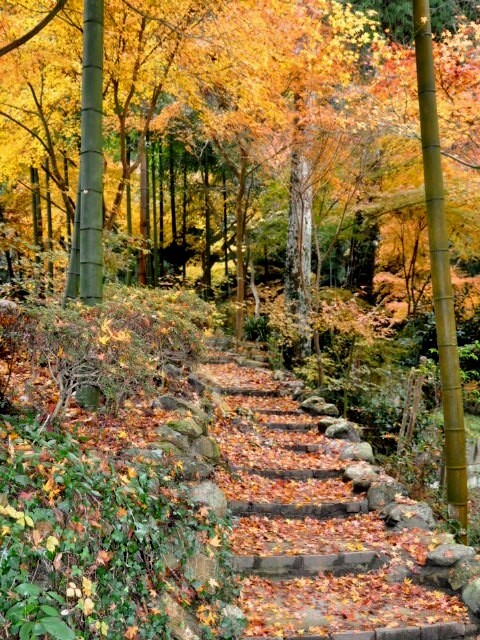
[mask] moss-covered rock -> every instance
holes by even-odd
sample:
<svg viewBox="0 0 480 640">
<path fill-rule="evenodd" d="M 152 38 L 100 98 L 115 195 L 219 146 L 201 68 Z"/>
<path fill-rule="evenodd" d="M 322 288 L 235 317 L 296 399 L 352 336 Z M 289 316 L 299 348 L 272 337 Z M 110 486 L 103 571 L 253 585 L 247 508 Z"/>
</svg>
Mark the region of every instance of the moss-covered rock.
<svg viewBox="0 0 480 640">
<path fill-rule="evenodd" d="M 203 435 L 203 427 L 196 419 L 192 418 L 183 418 L 169 421 L 166 426 L 175 431 L 189 438 L 194 439 L 198 438 Z"/>
<path fill-rule="evenodd" d="M 216 462 L 220 459 L 221 452 L 219 447 L 215 440 L 209 437 L 203 435 L 194 441 L 193 445 L 193 449 L 199 454 L 203 457 L 211 461 Z"/>
</svg>

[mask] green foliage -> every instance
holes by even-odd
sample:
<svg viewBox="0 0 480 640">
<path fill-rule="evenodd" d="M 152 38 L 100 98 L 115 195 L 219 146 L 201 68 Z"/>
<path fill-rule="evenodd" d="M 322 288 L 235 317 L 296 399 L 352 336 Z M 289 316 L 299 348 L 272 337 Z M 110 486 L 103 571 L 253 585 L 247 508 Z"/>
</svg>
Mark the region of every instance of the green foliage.
<svg viewBox="0 0 480 640">
<path fill-rule="evenodd" d="M 0 557 L 0 623 L 10 638 L 29 640 L 39 636 L 61 640 L 78 639 L 121 638 L 128 628 L 137 626 L 139 638 L 170 638 L 161 594 L 166 591 L 193 610 L 231 600 L 235 589 L 230 569 L 231 557 L 225 545 L 225 537 L 229 524 L 210 511 L 189 503 L 188 489 L 175 478 L 175 471 L 162 464 L 157 466 L 142 461 L 141 457 L 111 460 L 100 459 L 82 451 L 74 436 L 46 431 L 37 424 L 4 424 L 0 437 L 0 538 L 4 552 Z M 216 555 L 222 568 L 217 581 L 204 587 L 189 580 L 184 568 L 189 558 L 201 547 L 204 551 L 213 538 L 220 551 Z M 169 569 L 172 552 L 179 566 Z"/>
<path fill-rule="evenodd" d="M 20 313 L 16 304 L 4 300 L 0 302 L 0 408 L 4 409 L 8 406 L 7 391 L 21 342 L 21 324 Z"/>
<path fill-rule="evenodd" d="M 74 393 L 84 386 L 96 387 L 104 397 L 106 410 L 115 412 L 126 398 L 141 390 L 152 391 L 158 371 L 168 362 L 180 364 L 197 360 L 202 350 L 201 334 L 211 323 L 213 314 L 210 306 L 191 293 L 178 291 L 160 292 L 110 286 L 103 304 L 88 308 L 76 302 L 63 310 L 57 303 L 46 306 L 30 306 L 26 312 L 27 319 L 25 328 L 26 344 L 35 362 L 46 367 L 58 390 L 58 402 L 52 414 L 52 420 L 61 419 Z"/>
<path fill-rule="evenodd" d="M 256 317 L 251 315 L 245 319 L 244 330 L 245 338 L 250 341 L 267 342 L 270 334 L 269 320 L 268 316 L 262 315 Z"/>
<path fill-rule="evenodd" d="M 399 2 L 391 2 L 387 0 L 361 0 L 354 5 L 362 11 L 375 10 L 383 27 L 391 38 L 399 42 L 407 43 L 413 41 L 413 21 L 412 6 L 410 0 L 403 0 Z M 456 31 L 461 15 L 470 20 L 476 20 L 479 16 L 478 4 L 469 0 L 455 0 L 448 2 L 441 0 L 430 0 L 432 23 L 432 29 L 437 35 L 441 35 L 445 30 Z"/>
<path fill-rule="evenodd" d="M 444 439 L 442 424 L 432 415 L 424 412 L 419 415 L 412 440 L 400 455 L 392 454 L 387 457 L 380 456 L 380 461 L 386 472 L 395 477 L 406 486 L 412 499 L 427 500 L 433 507 L 438 509 L 438 505 L 444 503 L 444 499 L 439 499 L 438 493 L 439 487 L 442 483 L 442 466 Z"/>
</svg>

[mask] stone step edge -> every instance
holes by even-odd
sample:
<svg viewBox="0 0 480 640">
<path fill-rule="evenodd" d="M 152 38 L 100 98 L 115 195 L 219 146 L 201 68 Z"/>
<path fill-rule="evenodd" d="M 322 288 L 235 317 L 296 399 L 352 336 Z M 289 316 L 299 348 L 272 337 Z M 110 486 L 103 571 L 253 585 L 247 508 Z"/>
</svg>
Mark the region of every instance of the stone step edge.
<svg viewBox="0 0 480 640">
<path fill-rule="evenodd" d="M 291 394 L 291 389 L 265 389 L 234 387 L 220 387 L 216 386 L 215 391 L 221 395 L 239 396 L 254 397 L 268 397 L 275 398 L 287 396 Z"/>
<path fill-rule="evenodd" d="M 312 424 L 297 422 L 288 422 L 280 423 L 282 422 L 272 423 L 268 422 L 266 423 L 260 423 L 261 426 L 271 430 L 273 430 L 303 432 L 311 431 L 317 429 L 317 424 Z"/>
<path fill-rule="evenodd" d="M 228 468 L 231 473 L 246 473 L 250 475 L 258 475 L 262 477 L 274 479 L 274 478 L 298 480 L 342 478 L 344 474 L 345 468 L 337 469 L 264 469 L 260 469 L 249 467 L 244 467 L 228 465 Z"/>
<path fill-rule="evenodd" d="M 260 408 L 254 410 L 254 412 L 263 415 L 277 415 L 281 416 L 292 415 L 300 415 L 304 416 L 306 415 L 303 411 L 299 410 L 291 410 L 269 409 Z"/>
<path fill-rule="evenodd" d="M 200 364 L 213 364 L 211 365 L 219 364 L 223 364 L 234 363 L 236 360 L 236 356 L 230 356 L 227 355 L 223 356 L 209 356 L 200 359 Z"/>
<path fill-rule="evenodd" d="M 291 634 L 280 636 L 280 640 L 457 640 L 461 640 L 469 638 L 475 638 L 480 630 L 480 625 L 474 624 L 452 622 L 438 623 L 428 625 L 421 625 L 414 627 L 379 628 L 371 631 L 355 631 L 333 632 L 328 634 L 318 635 L 307 635 L 309 634 L 295 635 Z M 247 636 L 243 635 L 244 640 L 279 640 L 279 636 Z"/>
<path fill-rule="evenodd" d="M 303 518 L 307 516 L 319 519 L 329 519 L 337 517 L 348 517 L 353 514 L 364 513 L 368 513 L 368 502 L 365 498 L 364 500 L 352 502 L 328 502 L 315 504 L 277 503 L 261 503 L 250 501 L 242 501 L 232 500 L 228 502 L 228 506 L 234 516 L 247 516 L 255 514 L 260 514 L 268 517 Z"/>
<path fill-rule="evenodd" d="M 341 552 L 334 554 L 299 554 L 295 555 L 249 556 L 233 555 L 233 570 L 242 573 L 263 573 L 263 574 L 284 576 L 317 574 L 321 572 L 338 573 L 350 573 L 356 569 L 369 570 L 376 570 L 388 564 L 389 560 L 387 555 L 379 551 L 359 551 L 355 552 Z"/>
<path fill-rule="evenodd" d="M 310 453 L 321 452 L 325 445 L 318 443 L 312 443 L 310 444 L 302 444 L 284 445 L 284 448 L 291 451 L 303 453 Z"/>
</svg>

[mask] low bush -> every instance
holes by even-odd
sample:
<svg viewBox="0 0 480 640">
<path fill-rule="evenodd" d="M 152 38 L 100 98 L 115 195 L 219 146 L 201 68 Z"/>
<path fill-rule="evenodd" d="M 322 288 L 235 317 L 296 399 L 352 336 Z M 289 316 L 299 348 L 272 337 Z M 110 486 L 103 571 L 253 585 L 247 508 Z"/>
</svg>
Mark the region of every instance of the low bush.
<svg viewBox="0 0 480 640">
<path fill-rule="evenodd" d="M 0 409 L 5 409 L 9 404 L 7 395 L 7 391 L 10 384 L 14 367 L 18 354 L 22 336 L 21 327 L 21 318 L 20 311 L 16 303 L 6 300 L 0 300 Z"/>
<path fill-rule="evenodd" d="M 197 361 L 202 351 L 202 333 L 211 324 L 214 317 L 211 307 L 191 293 L 178 291 L 160 292 L 122 287 L 109 287 L 103 304 L 88 308 L 78 303 L 72 303 L 64 310 L 57 304 L 29 306 L 25 312 L 25 345 L 30 353 L 33 365 L 45 367 L 57 387 L 57 402 L 50 416 L 51 421 L 61 420 L 74 393 L 84 387 L 95 387 L 102 393 L 105 410 L 115 413 L 125 400 L 139 391 L 152 392 L 159 372 L 168 362 L 190 366 Z"/>
</svg>

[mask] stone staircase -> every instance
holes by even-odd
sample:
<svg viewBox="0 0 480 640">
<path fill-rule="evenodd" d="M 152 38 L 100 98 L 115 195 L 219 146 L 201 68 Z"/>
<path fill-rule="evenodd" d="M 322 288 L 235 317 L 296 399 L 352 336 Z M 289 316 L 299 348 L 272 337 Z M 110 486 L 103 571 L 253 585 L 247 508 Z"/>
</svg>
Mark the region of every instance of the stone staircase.
<svg viewBox="0 0 480 640">
<path fill-rule="evenodd" d="M 209 378 L 217 391 L 224 414 L 212 432 L 223 452 L 224 468 L 218 471 L 215 480 L 226 494 L 233 517 L 234 529 L 231 537 L 235 568 L 242 582 L 242 593 L 239 604 L 248 619 L 245 638 L 300 640 L 427 640 L 480 638 L 478 620 L 452 587 L 455 569 L 468 567 L 473 555 L 471 548 L 449 565 L 450 549 L 458 549 L 447 535 L 433 531 L 429 518 L 414 510 L 414 502 L 397 493 L 398 483 L 391 482 L 393 493 L 382 501 L 377 490 L 387 479 L 379 468 L 357 459 L 355 446 L 351 440 L 332 439 L 322 433 L 327 425 L 338 424 L 340 420 L 305 413 L 291 395 L 298 386 L 294 379 L 284 375 L 278 377 L 250 358 L 242 362 L 235 353 L 217 353 L 202 366 L 201 373 Z M 442 543 L 449 543 L 442 556 L 446 562 L 432 560 L 434 547 L 443 550 Z M 389 514 L 397 510 L 403 515 L 387 518 L 382 508 Z"/>
</svg>

